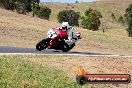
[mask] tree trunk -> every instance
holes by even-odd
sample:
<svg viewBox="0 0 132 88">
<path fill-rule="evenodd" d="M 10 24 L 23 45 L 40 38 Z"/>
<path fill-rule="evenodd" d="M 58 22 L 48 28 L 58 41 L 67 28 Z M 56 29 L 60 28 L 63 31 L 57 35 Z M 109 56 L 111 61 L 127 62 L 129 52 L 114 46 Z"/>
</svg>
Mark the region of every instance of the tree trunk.
<svg viewBox="0 0 132 88">
<path fill-rule="evenodd" d="M 132 34 L 129 34 L 129 37 L 132 37 Z"/>
</svg>

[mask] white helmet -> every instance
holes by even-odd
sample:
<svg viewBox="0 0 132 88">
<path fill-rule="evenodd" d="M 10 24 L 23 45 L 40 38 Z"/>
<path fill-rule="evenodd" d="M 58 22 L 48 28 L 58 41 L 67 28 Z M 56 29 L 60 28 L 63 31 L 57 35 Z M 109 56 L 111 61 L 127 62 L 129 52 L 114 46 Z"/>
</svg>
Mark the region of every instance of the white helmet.
<svg viewBox="0 0 132 88">
<path fill-rule="evenodd" d="M 67 30 L 69 27 L 69 23 L 67 22 L 63 22 L 62 24 L 62 28 L 63 30 Z"/>
</svg>

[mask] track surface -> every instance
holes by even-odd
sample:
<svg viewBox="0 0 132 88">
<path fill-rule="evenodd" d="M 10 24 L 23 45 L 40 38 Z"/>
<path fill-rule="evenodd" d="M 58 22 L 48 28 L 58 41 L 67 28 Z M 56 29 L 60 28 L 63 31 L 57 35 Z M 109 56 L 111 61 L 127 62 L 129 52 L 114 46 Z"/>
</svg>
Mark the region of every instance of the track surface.
<svg viewBox="0 0 132 88">
<path fill-rule="evenodd" d="M 51 54 L 56 55 L 76 55 L 91 56 L 121 56 L 119 55 L 105 54 L 98 53 L 88 52 L 77 52 L 75 51 L 63 52 L 59 50 L 49 50 L 47 49 L 42 51 L 38 51 L 34 48 L 22 48 L 14 47 L 4 46 L 0 46 L 0 54 L 48 54 L 53 55 Z"/>
</svg>

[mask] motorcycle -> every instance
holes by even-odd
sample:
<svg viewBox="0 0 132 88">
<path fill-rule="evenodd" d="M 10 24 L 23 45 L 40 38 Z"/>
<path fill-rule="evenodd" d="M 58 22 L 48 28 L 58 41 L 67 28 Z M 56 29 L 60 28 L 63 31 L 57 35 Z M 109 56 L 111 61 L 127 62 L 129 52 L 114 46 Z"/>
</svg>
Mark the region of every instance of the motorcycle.
<svg viewBox="0 0 132 88">
<path fill-rule="evenodd" d="M 46 49 L 50 49 L 61 50 L 64 52 L 67 52 L 71 50 L 75 45 L 75 43 L 74 43 L 70 46 L 67 44 L 66 44 L 64 40 L 67 39 L 68 39 L 68 35 L 67 34 L 64 30 L 60 29 L 59 30 L 55 30 L 55 28 L 51 28 L 53 29 L 49 30 L 47 34 L 48 34 L 48 37 L 41 40 L 36 44 L 36 49 L 39 51 Z M 76 32 L 76 34 L 79 40 L 80 38 L 81 40 L 81 36 L 80 32 Z"/>
</svg>

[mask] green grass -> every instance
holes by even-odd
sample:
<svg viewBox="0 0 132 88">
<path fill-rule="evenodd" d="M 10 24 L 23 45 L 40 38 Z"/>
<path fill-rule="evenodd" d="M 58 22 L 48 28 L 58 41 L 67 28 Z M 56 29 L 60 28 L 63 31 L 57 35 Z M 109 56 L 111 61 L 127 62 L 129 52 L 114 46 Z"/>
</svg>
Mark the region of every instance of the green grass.
<svg viewBox="0 0 132 88">
<path fill-rule="evenodd" d="M 75 82 L 66 76 L 65 75 L 63 71 L 52 68 L 51 68 L 44 66 L 25 61 L 21 60 L 22 56 L 1 56 L 0 59 L 0 88 L 76 88 L 80 86 Z"/>
</svg>

